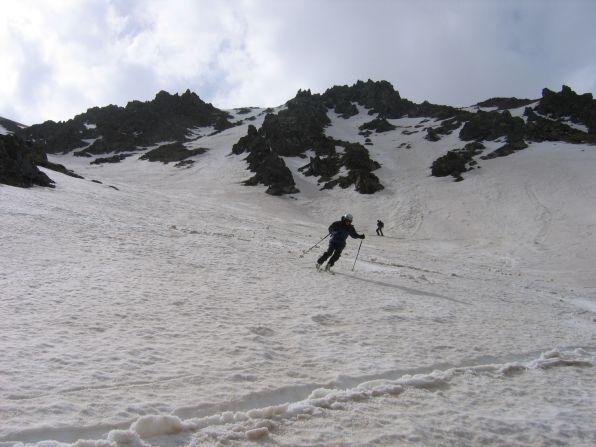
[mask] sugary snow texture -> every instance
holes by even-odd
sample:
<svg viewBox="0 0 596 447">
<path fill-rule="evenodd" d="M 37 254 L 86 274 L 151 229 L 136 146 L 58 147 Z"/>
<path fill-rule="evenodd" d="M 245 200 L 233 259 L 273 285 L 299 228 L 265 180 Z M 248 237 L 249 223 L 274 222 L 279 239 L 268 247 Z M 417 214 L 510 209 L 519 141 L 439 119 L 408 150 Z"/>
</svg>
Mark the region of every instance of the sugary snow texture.
<svg viewBox="0 0 596 447">
<path fill-rule="evenodd" d="M 320 191 L 315 179 L 297 172 L 307 159 L 287 159 L 301 193 L 278 198 L 264 194 L 265 188 L 240 185 L 250 175 L 242 156 L 231 155 L 231 147 L 246 131 L 246 124 L 209 137 L 213 129 L 197 129 L 190 147 L 210 148 L 185 169 L 130 157 L 118 164 L 90 165 L 88 159 L 65 155 L 49 157 L 84 176 L 84 181 L 45 170 L 56 182 L 56 189 L 0 187 L 0 446 L 74 446 L 78 447 L 244 445 L 256 442 L 273 446 L 312 445 L 493 445 L 497 446 L 596 445 L 596 305 L 596 184 L 594 147 L 552 143 L 531 144 L 529 148 L 511 156 L 485 161 L 462 182 L 429 176 L 431 161 L 462 144 L 455 133 L 435 143 L 425 141 L 420 119 L 391 120 L 398 130 L 372 136 L 371 156 L 383 166 L 376 172 L 386 189 L 369 197 L 350 190 Z M 351 211 L 357 231 L 367 234 L 353 270 L 359 240 L 350 239 L 333 276 L 315 272 L 314 261 L 326 249 L 326 242 L 302 255 L 327 233 L 328 224 Z M 357 126 L 370 119 L 365 110 L 348 121 L 334 115 L 326 134 L 346 140 L 364 142 Z M 375 236 L 376 219 L 385 221 L 385 237 Z M 264 116 L 255 108 L 253 124 L 259 126 Z"/>
</svg>

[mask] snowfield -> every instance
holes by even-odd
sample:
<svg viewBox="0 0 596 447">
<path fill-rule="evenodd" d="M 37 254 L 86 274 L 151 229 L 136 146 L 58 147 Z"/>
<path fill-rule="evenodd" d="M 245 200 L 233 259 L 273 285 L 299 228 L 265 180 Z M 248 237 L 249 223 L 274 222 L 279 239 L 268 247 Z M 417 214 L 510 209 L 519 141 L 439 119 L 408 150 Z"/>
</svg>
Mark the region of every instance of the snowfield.
<svg viewBox="0 0 596 447">
<path fill-rule="evenodd" d="M 302 192 L 288 197 L 267 196 L 264 186 L 246 187 L 239 184 L 250 176 L 242 156 L 231 155 L 231 146 L 246 133 L 246 124 L 212 136 L 209 129 L 194 129 L 195 140 L 187 146 L 210 148 L 189 167 L 182 168 L 130 158 L 116 164 L 90 165 L 89 159 L 65 155 L 49 157 L 84 176 L 84 181 L 45 170 L 56 183 L 56 189 L 0 187 L 0 446 L 77 447 L 264 445 L 497 446 L 596 445 L 596 204 L 595 147 L 557 143 L 536 143 L 515 155 L 481 162 L 481 168 L 465 174 L 463 182 L 429 176 L 432 160 L 463 144 L 455 132 L 436 143 L 425 141 L 420 119 L 390 120 L 396 131 L 372 135 L 371 157 L 383 165 L 376 173 L 386 189 L 370 197 L 348 190 L 319 191 L 315 180 L 296 171 L 309 160 L 286 159 Z M 328 225 L 346 212 L 353 213 L 356 230 L 367 235 L 355 260 L 361 240 L 350 239 L 333 275 L 315 271 L 315 259 L 325 250 L 327 241 L 304 253 L 327 234 Z M 365 143 L 356 127 L 370 118 L 365 111 L 349 120 L 333 116 L 328 136 Z M 385 237 L 375 236 L 376 219 L 385 221 Z M 253 125 L 260 126 L 262 109 L 255 109 Z"/>
</svg>

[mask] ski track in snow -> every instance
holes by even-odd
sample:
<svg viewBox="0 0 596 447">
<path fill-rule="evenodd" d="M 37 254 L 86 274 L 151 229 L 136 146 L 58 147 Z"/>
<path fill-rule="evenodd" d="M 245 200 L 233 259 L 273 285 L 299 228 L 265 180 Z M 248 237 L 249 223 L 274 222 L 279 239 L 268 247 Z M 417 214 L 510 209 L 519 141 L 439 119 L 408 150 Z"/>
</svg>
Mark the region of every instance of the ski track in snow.
<svg viewBox="0 0 596 447">
<path fill-rule="evenodd" d="M 596 441 L 595 336 L 594 295 L 580 285 L 589 275 L 567 278 L 562 256 L 552 259 L 554 249 L 563 246 L 567 210 L 552 194 L 547 201 L 523 177 L 509 188 L 487 173 L 485 190 L 474 176 L 459 184 L 423 175 L 440 149 L 459 143 L 448 136 L 441 146 L 428 142 L 427 150 L 394 149 L 403 141 L 379 133 L 371 136 L 384 165 L 378 174 L 397 181 L 375 197 L 363 197 L 351 191 L 319 192 L 312 179 L 299 178 L 310 190 L 291 199 L 263 195 L 264 187 L 246 188 L 239 184 L 249 176 L 241 157 L 229 157 L 231 146 L 246 129 L 241 127 L 208 138 L 198 129 L 196 145 L 211 148 L 186 170 L 128 158 L 115 166 L 89 166 L 87 161 L 64 155 L 56 159 L 88 178 L 82 181 L 47 171 L 57 182 L 56 190 L 0 187 L 1 220 L 0 298 L 0 445 L 140 446 L 243 445 L 258 441 L 266 445 L 594 445 Z M 301 257 L 327 230 L 327 225 L 348 209 L 355 215 L 356 230 L 368 234 L 352 272 L 359 241 L 350 240 L 332 275 L 317 273 L 313 262 L 327 248 L 326 240 Z M 350 122 L 336 118 L 328 133 L 353 142 L 361 138 L 353 124 L 370 119 L 363 113 Z M 375 220 L 386 215 L 386 237 L 373 237 Z M 579 229 L 590 240 L 590 215 Z M 507 170 L 504 160 L 494 160 L 496 173 Z M 394 120 L 404 126 L 417 126 L 420 120 Z M 424 132 L 403 137 L 420 144 Z M 512 208 L 496 210 L 486 199 Z M 530 218 L 525 222 L 519 212 L 530 209 Z M 593 258 L 589 250 L 580 260 Z"/>
</svg>

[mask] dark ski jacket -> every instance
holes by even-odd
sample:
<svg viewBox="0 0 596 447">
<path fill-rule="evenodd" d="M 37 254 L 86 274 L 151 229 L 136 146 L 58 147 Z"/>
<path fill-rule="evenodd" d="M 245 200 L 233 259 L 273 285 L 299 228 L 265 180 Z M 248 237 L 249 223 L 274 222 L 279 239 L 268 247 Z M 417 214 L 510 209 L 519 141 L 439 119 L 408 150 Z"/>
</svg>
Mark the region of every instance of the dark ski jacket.
<svg viewBox="0 0 596 447">
<path fill-rule="evenodd" d="M 336 221 L 330 225 L 329 230 L 330 235 L 331 233 L 330 246 L 340 248 L 344 248 L 346 244 L 347 237 L 350 236 L 353 238 L 362 238 L 362 235 L 358 234 L 353 226 L 343 221 Z"/>
<path fill-rule="evenodd" d="M 378 228 L 382 228 L 384 227 L 384 223 L 380 220 L 377 220 L 377 226 Z"/>
</svg>

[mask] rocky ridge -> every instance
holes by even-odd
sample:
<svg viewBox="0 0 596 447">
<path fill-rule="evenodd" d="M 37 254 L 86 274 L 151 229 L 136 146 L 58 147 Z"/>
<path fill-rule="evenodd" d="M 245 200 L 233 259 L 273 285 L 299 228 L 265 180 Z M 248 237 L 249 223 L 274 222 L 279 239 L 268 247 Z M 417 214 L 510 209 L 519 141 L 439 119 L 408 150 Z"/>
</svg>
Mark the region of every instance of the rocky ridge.
<svg viewBox="0 0 596 447">
<path fill-rule="evenodd" d="M 445 154 L 429 165 L 431 176 L 453 176 L 457 182 L 464 179 L 464 173 L 479 166 L 485 160 L 509 155 L 526 148 L 531 142 L 560 141 L 578 144 L 596 144 L 596 103 L 591 94 L 578 95 L 565 85 L 559 93 L 544 88 L 541 99 L 492 98 L 465 109 L 427 103 L 416 104 L 401 97 L 389 82 L 367 80 L 348 86 L 334 86 L 320 95 L 301 90 L 278 111 L 268 109 L 260 127 L 248 125 L 246 134 L 231 147 L 231 153 L 245 158 L 252 176 L 243 183 L 248 186 L 259 184 L 267 186 L 267 193 L 274 195 L 294 194 L 298 192 L 293 175 L 284 160 L 290 157 L 303 159 L 304 163 L 299 170 L 303 175 L 315 177 L 320 189 L 351 188 L 363 194 L 372 194 L 385 188 L 374 172 L 380 167 L 365 146 L 373 146 L 372 135 L 398 131 L 392 121 L 403 118 L 424 118 L 418 126 L 420 130 L 402 130 L 402 135 L 424 130 L 427 140 L 439 144 L 444 137 L 457 131 L 460 140 L 465 143 L 463 148 L 445 148 Z M 132 101 L 124 107 L 111 106 L 92 108 L 68 121 L 58 123 L 51 121 L 28 127 L 16 124 L 9 129 L 20 141 L 19 148 L 29 147 L 26 157 L 35 164 L 73 174 L 63 167 L 50 165 L 45 154 L 67 153 L 90 158 L 90 164 L 114 163 L 135 155 L 148 161 L 175 162 L 177 167 L 191 164 L 208 149 L 188 145 L 195 137 L 193 129 L 206 128 L 214 134 L 244 122 L 231 122 L 232 115 L 205 102 L 188 90 L 182 95 L 160 92 L 149 102 Z M 365 142 L 337 140 L 325 134 L 325 128 L 331 124 L 329 113 L 333 112 L 343 119 L 350 119 L 362 110 L 372 117 L 357 129 Z M 501 142 L 501 146 L 488 152 L 486 142 Z M 251 108 L 238 109 L 237 115 L 250 114 Z M 525 107 L 524 113 L 510 113 Z M 245 121 L 256 119 L 250 115 Z"/>
<path fill-rule="evenodd" d="M 213 126 L 215 132 L 234 126 L 228 120 L 228 114 L 203 101 L 194 93 L 187 90 L 183 95 L 172 95 L 164 91 L 159 92 L 153 100 L 147 102 L 135 101 L 129 102 L 124 108 L 113 105 L 105 107 L 94 107 L 66 122 L 48 121 L 19 130 L 16 134 L 22 138 L 31 142 L 37 147 L 50 154 L 65 153 L 73 151 L 77 154 L 83 156 L 123 152 L 153 146 L 165 141 L 188 141 L 189 129 L 196 127 Z"/>
</svg>

